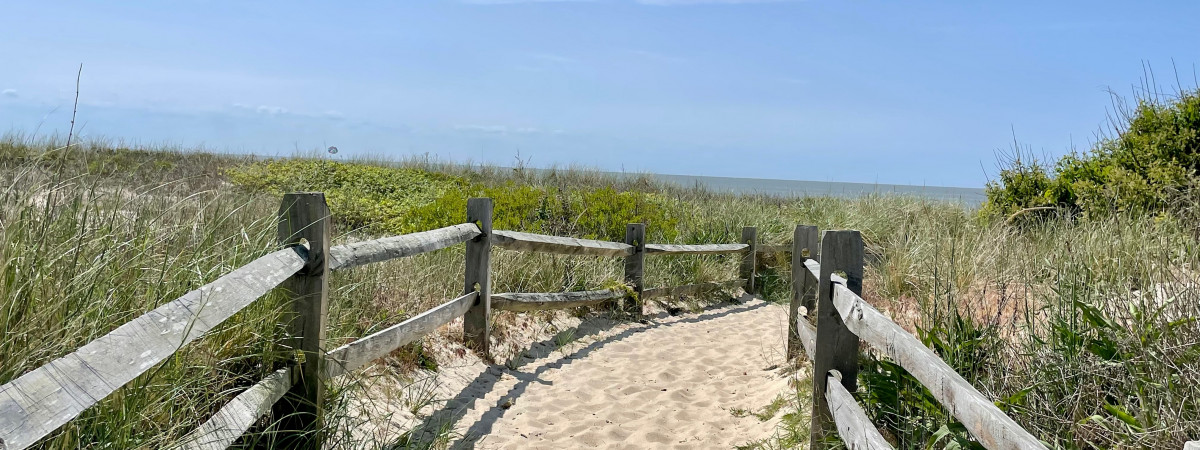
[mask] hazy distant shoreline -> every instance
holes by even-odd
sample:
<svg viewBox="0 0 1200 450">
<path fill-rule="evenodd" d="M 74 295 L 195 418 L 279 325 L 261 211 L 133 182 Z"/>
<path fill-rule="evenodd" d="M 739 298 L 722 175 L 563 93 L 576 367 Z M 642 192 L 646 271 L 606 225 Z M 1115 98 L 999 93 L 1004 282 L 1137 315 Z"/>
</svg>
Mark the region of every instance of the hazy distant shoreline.
<svg viewBox="0 0 1200 450">
<path fill-rule="evenodd" d="M 826 196 L 851 198 L 874 194 L 889 194 L 913 196 L 930 199 L 954 202 L 973 207 L 978 206 L 986 199 L 985 190 L 981 188 L 974 188 L 863 183 L 748 178 L 709 176 L 607 172 L 621 177 L 646 175 L 659 181 L 675 184 L 684 187 L 690 187 L 697 184 L 713 192 L 744 194 L 757 194 L 784 197 Z"/>
</svg>

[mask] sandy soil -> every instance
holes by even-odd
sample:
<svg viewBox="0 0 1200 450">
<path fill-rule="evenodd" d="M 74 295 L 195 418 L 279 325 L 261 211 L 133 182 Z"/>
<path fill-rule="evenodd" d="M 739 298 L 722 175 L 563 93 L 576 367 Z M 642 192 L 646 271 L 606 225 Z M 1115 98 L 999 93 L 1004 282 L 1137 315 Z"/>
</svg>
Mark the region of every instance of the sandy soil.
<svg viewBox="0 0 1200 450">
<path fill-rule="evenodd" d="M 438 397 L 423 407 L 395 408 L 389 431 L 372 424 L 359 429 L 382 438 L 402 430 L 414 429 L 410 439 L 436 447 L 494 449 L 627 448 L 728 448 L 770 436 L 776 431 L 778 416 L 766 421 L 734 411 L 760 411 L 780 395 L 787 395 L 790 374 L 784 367 L 785 308 L 747 297 L 741 304 L 724 303 L 697 313 L 673 315 L 658 313 L 642 322 L 615 322 L 599 319 L 552 326 L 559 334 L 532 344 L 503 364 L 487 365 L 468 356 L 457 364 L 443 365 L 434 378 L 403 388 L 400 397 Z M 410 392 L 423 386 L 430 386 L 424 395 Z"/>
</svg>

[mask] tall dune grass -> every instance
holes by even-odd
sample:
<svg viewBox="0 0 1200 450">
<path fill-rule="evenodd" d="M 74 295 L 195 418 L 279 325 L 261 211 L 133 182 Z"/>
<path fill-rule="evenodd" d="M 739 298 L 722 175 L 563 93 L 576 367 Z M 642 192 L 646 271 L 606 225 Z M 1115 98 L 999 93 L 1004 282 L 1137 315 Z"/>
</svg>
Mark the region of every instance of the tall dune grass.
<svg viewBox="0 0 1200 450">
<path fill-rule="evenodd" d="M 795 224 L 862 230 L 869 252 L 864 297 L 917 335 L 1038 437 L 1062 448 L 1176 448 L 1200 435 L 1200 300 L 1195 269 L 1200 262 L 1195 221 L 1132 214 L 1081 222 L 1053 218 L 1014 225 L 986 221 L 954 204 L 905 197 L 870 196 L 857 199 L 781 198 L 722 194 L 655 183 L 648 177 L 615 177 L 583 169 L 537 171 L 417 160 L 374 163 L 454 176 L 473 186 L 538 186 L 580 190 L 603 189 L 650 194 L 677 218 L 671 241 L 679 243 L 737 242 L 742 226 L 757 225 L 762 243 L 788 244 Z M 99 141 L 64 150 L 58 141 L 10 135 L 0 140 L 0 241 L 0 337 L 0 382 L 5 382 L 65 354 L 133 318 L 275 248 L 273 216 L 280 200 L 274 193 L 232 184 L 225 171 L 258 162 L 253 158 L 151 148 L 139 150 Z M 237 392 L 286 362 L 274 327 L 282 298 L 273 293 L 90 410 L 41 443 L 41 448 L 164 448 L 207 418 Z M 398 322 L 460 293 L 463 249 L 451 249 L 333 274 L 329 337 L 335 346 Z M 972 445 L 960 427 L 897 367 L 866 356 L 860 396 L 875 421 L 902 447 Z M 539 292 L 600 288 L 621 278 L 619 260 L 515 253 L 498 249 L 493 257 L 494 291 Z M 648 258 L 648 287 L 728 279 L 736 274 L 737 256 Z M 787 257 L 770 257 L 763 264 L 764 296 L 780 302 L 788 298 Z M 769 448 L 797 443 L 806 401 L 800 398 L 791 417 L 792 438 L 759 444 Z M 372 231 L 335 222 L 338 242 L 374 237 Z"/>
</svg>

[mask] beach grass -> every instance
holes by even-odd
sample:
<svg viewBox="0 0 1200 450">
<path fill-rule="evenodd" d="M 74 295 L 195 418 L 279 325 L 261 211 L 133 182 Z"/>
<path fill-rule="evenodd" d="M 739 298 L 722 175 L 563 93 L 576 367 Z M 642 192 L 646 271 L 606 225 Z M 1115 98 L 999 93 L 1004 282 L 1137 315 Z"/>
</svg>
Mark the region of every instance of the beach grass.
<svg viewBox="0 0 1200 450">
<path fill-rule="evenodd" d="M 1055 216 L 1017 224 L 988 220 L 958 204 L 898 196 L 784 198 L 725 194 L 657 183 L 650 177 L 616 177 L 587 169 L 535 170 L 435 161 L 429 159 L 332 161 L 306 155 L 275 161 L 167 147 L 130 148 L 118 142 L 89 141 L 64 149 L 62 139 L 9 134 L 0 140 L 1 225 L 0 382 L 5 382 L 74 350 L 135 317 L 276 248 L 274 215 L 283 190 L 320 189 L 329 193 L 337 243 L 448 225 L 466 215 L 459 202 L 470 196 L 489 195 L 497 201 L 497 222 L 521 231 L 610 239 L 630 221 L 649 221 L 652 243 L 737 243 L 742 226 L 757 226 L 761 243 L 788 244 L 795 224 L 862 231 L 869 253 L 863 297 L 905 326 L 1036 436 L 1060 448 L 1176 448 L 1200 435 L 1200 290 L 1195 269 L 1200 263 L 1200 237 L 1193 219 L 1130 212 L 1087 221 Z M 267 375 L 286 360 L 276 324 L 283 296 L 272 293 L 42 441 L 38 448 L 166 448 L 202 422 L 240 390 Z M 333 274 L 329 335 L 336 346 L 408 318 L 459 294 L 464 251 L 458 247 Z M 900 369 L 866 351 L 859 395 L 870 416 L 900 448 L 973 444 L 952 418 Z M 620 260 L 515 253 L 497 249 L 492 261 L 494 292 L 549 292 L 601 288 L 621 279 Z M 735 256 L 648 258 L 647 287 L 734 279 L 738 262 Z M 790 414 L 793 431 L 760 447 L 782 448 L 805 443 L 808 394 L 801 388 L 774 413 Z M 788 300 L 788 258 L 771 256 L 761 263 L 765 299 Z M 410 367 L 437 362 L 420 359 L 418 345 L 392 357 Z M 318 179 L 311 175 L 334 167 L 354 180 Z M 409 178 L 436 182 L 434 186 L 396 186 Z M 719 298 L 671 299 L 695 307 Z"/>
</svg>

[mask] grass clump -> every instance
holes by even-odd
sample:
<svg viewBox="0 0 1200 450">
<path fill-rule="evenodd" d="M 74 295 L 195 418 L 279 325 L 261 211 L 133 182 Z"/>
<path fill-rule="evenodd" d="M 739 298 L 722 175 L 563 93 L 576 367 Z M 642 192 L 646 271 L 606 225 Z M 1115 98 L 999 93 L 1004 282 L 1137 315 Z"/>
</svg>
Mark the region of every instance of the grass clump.
<svg viewBox="0 0 1200 450">
<path fill-rule="evenodd" d="M 1118 111 L 1122 122 L 1114 125 L 1115 137 L 1100 139 L 1087 154 L 1072 153 L 1063 157 L 1051 169 L 1032 158 L 1020 158 L 1020 152 L 1000 174 L 999 182 L 988 183 L 985 213 L 1011 215 L 1032 208 L 1039 208 L 1043 211 L 1058 209 L 1069 213 L 1093 216 L 1119 210 L 1168 211 L 1179 207 L 1179 201 L 1193 195 L 1200 167 L 1200 90 L 1181 91 L 1177 97 L 1164 99 L 1160 96 L 1138 98 L 1136 107 Z"/>
<path fill-rule="evenodd" d="M 760 243 L 788 244 L 795 224 L 861 230 L 870 256 L 864 276 L 864 298 L 911 331 L 1034 435 L 1060 448 L 1177 448 L 1200 435 L 1200 274 L 1200 234 L 1184 214 L 1163 215 L 1137 207 L 1089 216 L 1089 220 L 988 221 L 954 204 L 906 197 L 876 196 L 848 199 L 726 195 L 579 170 L 531 171 L 415 160 L 379 165 L 302 159 L 265 161 L 196 152 L 153 151 L 97 141 L 63 150 L 58 143 L 10 136 L 0 140 L 0 179 L 4 180 L 0 302 L 0 382 L 6 382 L 76 348 L 152 308 L 274 249 L 274 216 L 281 191 L 324 190 L 330 198 L 338 243 L 461 223 L 469 196 L 490 196 L 496 201 L 496 228 L 622 241 L 626 222 L 649 221 L 651 243 L 737 243 L 743 226 L 757 226 Z M 262 378 L 286 358 L 277 342 L 278 295 L 270 295 L 38 444 L 42 448 L 164 448 L 203 421 L 240 390 Z M 341 345 L 401 321 L 459 295 L 464 262 L 461 246 L 332 274 L 329 346 Z M 860 402 L 901 448 L 973 446 L 969 437 L 903 370 L 885 360 L 868 359 L 861 373 Z M 623 275 L 620 260 L 495 251 L 491 257 L 494 292 L 552 292 L 614 288 Z M 732 279 L 738 271 L 739 255 L 648 257 L 647 288 Z M 784 405 L 780 437 L 748 444 L 755 448 L 786 448 L 807 443 L 808 394 L 802 385 Z M 772 301 L 789 299 L 788 258 L 763 260 L 763 294 Z M 427 341 L 396 352 L 390 365 L 408 370 L 441 366 Z M 503 348 L 507 316 L 496 315 L 497 348 Z M 354 389 L 331 393 L 332 403 L 343 404 Z M 1180 211 L 1196 210 L 1200 204 L 1179 199 Z"/>
</svg>

